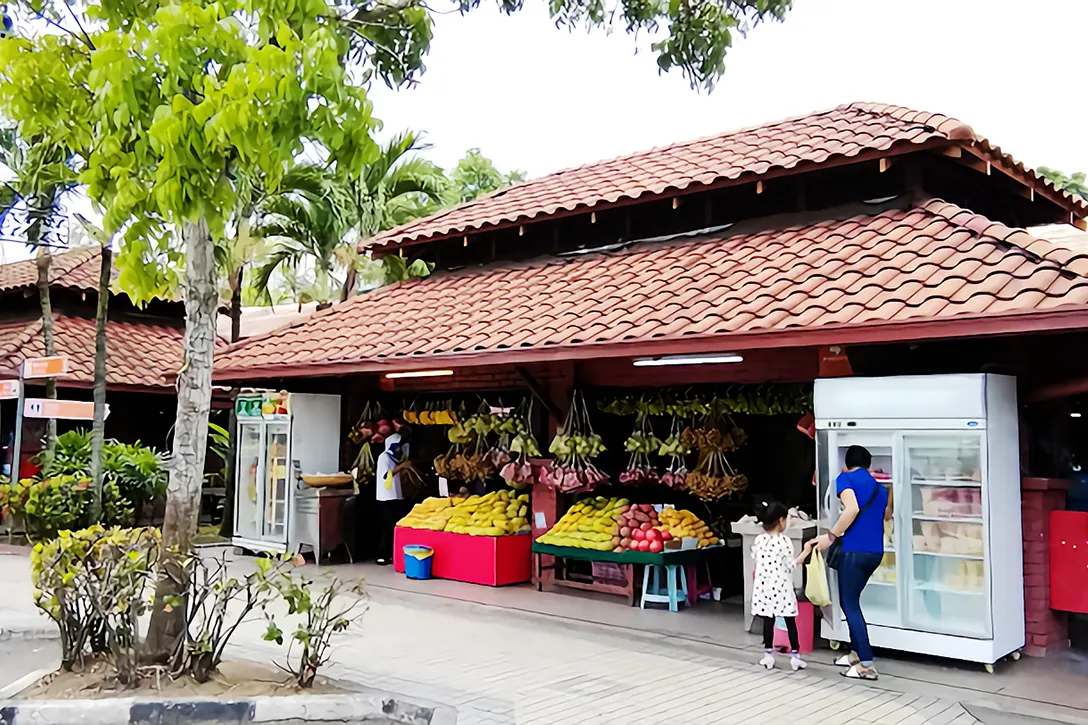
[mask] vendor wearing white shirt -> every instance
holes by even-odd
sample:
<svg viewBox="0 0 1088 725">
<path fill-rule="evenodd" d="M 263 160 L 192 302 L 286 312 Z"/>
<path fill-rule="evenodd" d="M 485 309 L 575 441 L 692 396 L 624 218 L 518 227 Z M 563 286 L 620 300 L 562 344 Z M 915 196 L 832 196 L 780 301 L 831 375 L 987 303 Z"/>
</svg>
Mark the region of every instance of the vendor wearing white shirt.
<svg viewBox="0 0 1088 725">
<path fill-rule="evenodd" d="M 401 475 L 392 473 L 398 464 L 406 460 L 408 455 L 408 442 L 402 442 L 402 435 L 398 432 L 385 438 L 385 449 L 376 461 L 376 496 L 379 518 L 379 542 L 376 562 L 380 565 L 389 565 L 393 560 L 394 532 L 396 524 L 406 513 L 401 480 Z"/>
</svg>

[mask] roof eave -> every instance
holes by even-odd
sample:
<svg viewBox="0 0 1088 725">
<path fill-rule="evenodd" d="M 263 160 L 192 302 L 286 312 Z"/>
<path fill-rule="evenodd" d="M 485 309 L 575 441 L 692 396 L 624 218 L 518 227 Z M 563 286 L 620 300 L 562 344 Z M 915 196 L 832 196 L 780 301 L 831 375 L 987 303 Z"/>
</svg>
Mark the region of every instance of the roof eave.
<svg viewBox="0 0 1088 725">
<path fill-rule="evenodd" d="M 213 373 L 214 382 L 224 382 L 279 378 L 299 378 L 444 368 L 457 369 L 472 367 L 553 362 L 605 358 L 626 358 L 673 354 L 696 354 L 732 350 L 736 351 L 828 345 L 855 345 L 1039 333 L 1049 333 L 1088 328 L 1088 307 L 1048 312 L 1031 312 L 997 316 L 992 315 L 962 316 L 947 320 L 927 319 L 916 321 L 859 325 L 825 326 L 814 329 L 785 329 L 746 333 L 609 343 L 580 344 L 443 355 L 403 357 L 312 364 L 224 369 Z"/>
</svg>

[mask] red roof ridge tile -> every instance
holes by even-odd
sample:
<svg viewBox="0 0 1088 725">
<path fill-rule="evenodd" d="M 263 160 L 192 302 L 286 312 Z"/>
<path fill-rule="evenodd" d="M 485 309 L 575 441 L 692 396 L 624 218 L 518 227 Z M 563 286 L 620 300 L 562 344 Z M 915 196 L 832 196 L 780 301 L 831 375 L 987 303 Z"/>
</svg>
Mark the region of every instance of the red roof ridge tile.
<svg viewBox="0 0 1088 725">
<path fill-rule="evenodd" d="M 1088 203 L 1060 189 L 977 134 L 969 125 L 946 115 L 875 102 L 855 102 L 805 114 L 642 150 L 554 171 L 386 231 L 365 242 L 363 247 L 463 235 L 489 226 L 510 225 L 565 212 L 569 212 L 717 182 L 734 180 L 748 174 L 755 178 L 774 170 L 791 170 L 803 163 L 819 165 L 837 158 L 850 158 L 866 152 L 890 152 L 895 148 L 957 144 L 980 149 L 983 155 L 1023 176 L 1025 183 L 1038 183 L 1067 202 L 1088 212 Z"/>
</svg>

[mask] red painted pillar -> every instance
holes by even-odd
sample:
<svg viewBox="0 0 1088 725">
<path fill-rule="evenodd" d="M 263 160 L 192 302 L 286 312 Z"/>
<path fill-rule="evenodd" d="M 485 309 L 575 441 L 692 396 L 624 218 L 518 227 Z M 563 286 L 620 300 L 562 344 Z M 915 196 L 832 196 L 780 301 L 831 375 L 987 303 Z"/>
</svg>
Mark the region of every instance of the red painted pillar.
<svg viewBox="0 0 1088 725">
<path fill-rule="evenodd" d="M 551 488 L 536 482 L 532 491 L 532 535 L 534 539 L 541 535 L 554 524 L 565 511 L 566 507 L 560 494 Z M 569 404 L 572 392 L 574 375 L 574 362 L 569 362 L 557 367 L 547 387 L 551 397 L 564 411 Z M 536 557 L 534 557 L 532 577 L 534 585 L 540 582 L 546 590 L 554 579 L 554 572 L 549 569 L 542 572 L 536 570 Z M 549 416 L 549 421 L 546 439 L 538 441 L 542 451 L 546 452 L 551 440 L 561 424 Z M 554 556 L 541 556 L 542 566 L 551 566 L 554 562 Z"/>
<path fill-rule="evenodd" d="M 1050 609 L 1050 511 L 1064 509 L 1068 482 L 1060 479 L 1024 477 L 1022 481 L 1022 515 L 1024 546 L 1024 575 L 1026 626 L 1026 644 L 1023 653 L 1030 656 L 1042 656 L 1068 647 L 1069 640 L 1067 615 Z"/>
</svg>

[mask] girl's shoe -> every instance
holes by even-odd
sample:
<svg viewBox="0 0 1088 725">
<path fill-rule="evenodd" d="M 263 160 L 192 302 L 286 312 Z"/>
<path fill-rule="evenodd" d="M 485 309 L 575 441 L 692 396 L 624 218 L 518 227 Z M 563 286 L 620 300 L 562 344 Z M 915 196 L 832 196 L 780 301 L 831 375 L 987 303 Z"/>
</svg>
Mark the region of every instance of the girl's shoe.
<svg viewBox="0 0 1088 725">
<path fill-rule="evenodd" d="M 850 667 L 859 663 L 860 661 L 856 654 L 851 652 L 841 656 L 834 661 L 834 666 L 846 667 Z"/>
<path fill-rule="evenodd" d="M 775 660 L 774 655 L 768 652 L 762 658 L 759 662 L 759 665 L 763 666 L 765 669 L 770 670 L 774 668 L 775 664 Z"/>
<path fill-rule="evenodd" d="M 795 672 L 799 670 L 807 668 L 807 662 L 798 655 L 791 655 L 790 661 L 791 669 Z"/>
<path fill-rule="evenodd" d="M 875 681 L 878 679 L 878 674 L 875 668 L 865 667 L 859 664 L 854 664 L 846 671 L 840 674 L 845 677 L 851 679 Z"/>
</svg>

